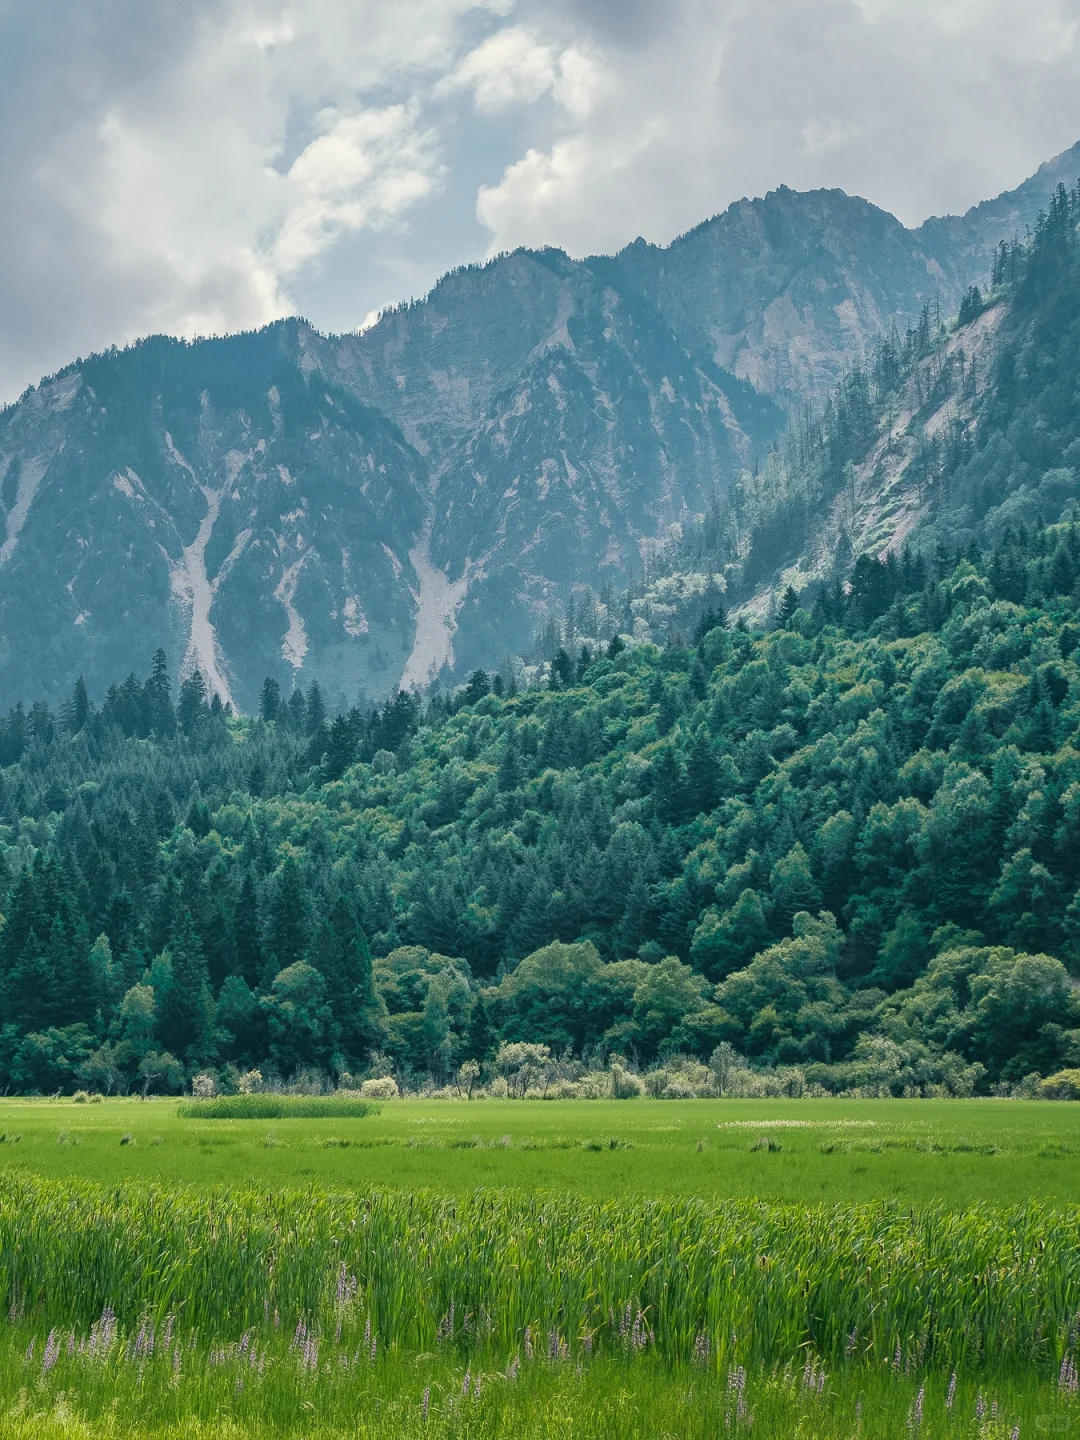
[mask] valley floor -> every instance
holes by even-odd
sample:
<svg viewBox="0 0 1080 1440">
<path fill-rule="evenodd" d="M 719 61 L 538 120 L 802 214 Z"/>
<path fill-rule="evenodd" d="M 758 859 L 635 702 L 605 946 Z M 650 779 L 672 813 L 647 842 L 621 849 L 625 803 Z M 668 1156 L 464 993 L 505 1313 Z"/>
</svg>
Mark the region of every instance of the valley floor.
<svg viewBox="0 0 1080 1440">
<path fill-rule="evenodd" d="M 856 1203 L 884 1200 L 916 1205 L 1022 1204 L 1033 1199 L 1060 1206 L 1080 1202 L 1080 1103 L 1008 1100 L 776 1100 L 484 1101 L 402 1100 L 383 1102 L 380 1113 L 362 1118 L 254 1121 L 182 1119 L 175 1099 L 111 1099 L 94 1105 L 62 1100 L 0 1100 L 0 1171 L 29 1170 L 42 1177 L 155 1181 L 170 1184 L 289 1187 L 314 1185 L 331 1190 L 426 1187 L 466 1195 L 479 1187 L 561 1192 L 589 1196 L 755 1198 L 788 1203 Z"/>
</svg>

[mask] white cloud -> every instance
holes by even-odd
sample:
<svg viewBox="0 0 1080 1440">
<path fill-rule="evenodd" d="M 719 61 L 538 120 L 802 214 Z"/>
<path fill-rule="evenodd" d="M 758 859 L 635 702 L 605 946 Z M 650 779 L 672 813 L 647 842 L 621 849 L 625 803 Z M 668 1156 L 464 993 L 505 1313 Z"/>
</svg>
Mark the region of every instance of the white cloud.
<svg viewBox="0 0 1080 1440">
<path fill-rule="evenodd" d="M 961 209 L 1023 180 L 1040 162 L 1080 139 L 1080 23 L 1076 0 L 805 0 L 677 0 L 665 7 L 663 27 L 640 23 L 625 44 L 610 38 L 610 8 L 601 0 L 566 0 L 561 8 L 537 3 L 529 20 L 541 43 L 568 32 L 583 35 L 590 69 L 586 104 L 565 104 L 565 119 L 545 143 L 535 143 L 478 196 L 478 215 L 492 233 L 492 252 L 522 244 L 558 244 L 576 254 L 616 248 L 640 233 L 664 241 L 735 199 L 783 183 L 802 188 L 834 184 L 866 195 L 912 224 L 943 210 Z"/>
<path fill-rule="evenodd" d="M 379 228 L 401 217 L 416 201 L 429 194 L 439 174 L 435 136 L 418 128 L 416 106 L 397 105 L 346 116 L 327 109 L 317 119 L 318 134 L 293 162 L 281 183 L 282 222 L 268 255 L 279 275 L 290 276 L 328 250 L 344 234 L 368 227 Z"/>
<path fill-rule="evenodd" d="M 55 16 L 36 6 L 18 23 L 0 18 L 0 133 L 6 153 L 0 191 L 0 398 L 75 355 L 160 328 L 179 333 L 210 333 L 264 322 L 293 309 L 292 284 L 346 237 L 404 223 L 412 206 L 434 193 L 445 174 L 438 139 L 421 111 L 432 87 L 467 45 L 462 26 L 499 22 L 506 0 L 348 0 L 190 0 L 181 8 L 156 0 L 117 0 L 88 45 L 85 25 L 64 25 L 78 0 L 59 0 Z M 36 65 L 20 73 L 14 63 L 20 38 L 36 56 Z"/>
<path fill-rule="evenodd" d="M 512 105 L 534 103 L 551 90 L 556 80 L 556 57 L 551 47 L 539 43 L 529 31 L 519 26 L 508 26 L 490 36 L 466 55 L 451 76 L 446 77 L 438 87 L 439 94 L 461 89 L 471 89 L 477 111 L 496 114 Z"/>
</svg>

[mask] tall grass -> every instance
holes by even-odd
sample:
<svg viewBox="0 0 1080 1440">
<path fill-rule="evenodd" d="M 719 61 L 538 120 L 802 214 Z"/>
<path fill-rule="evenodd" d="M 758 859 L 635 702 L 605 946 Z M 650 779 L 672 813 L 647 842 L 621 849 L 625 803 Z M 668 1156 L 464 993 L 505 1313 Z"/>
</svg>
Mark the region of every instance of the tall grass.
<svg viewBox="0 0 1080 1440">
<path fill-rule="evenodd" d="M 575 1359 L 543 1352 L 498 1368 L 444 1353 L 389 1358 L 376 1342 L 347 1347 L 328 1335 L 316 1346 L 303 1332 L 290 1336 L 266 1326 L 229 1347 L 191 1346 L 166 1327 L 152 1337 L 148 1326 L 124 1338 L 98 1326 L 92 1336 L 6 1327 L 0 1334 L 0 1440 L 166 1440 L 278 1440 L 293 1436 L 311 1440 L 506 1440 L 715 1440 L 720 1435 L 759 1440 L 887 1440 L 891 1437 L 955 1440 L 1008 1440 L 1017 1425 L 1025 1440 L 1045 1431 L 1067 1433 L 1080 1423 L 1080 1400 L 1070 1385 L 1036 1377 L 910 1376 L 889 1367 L 832 1374 L 814 1363 L 749 1373 L 740 1366 L 719 1374 L 702 1364 L 673 1370 L 656 1357 Z"/>
<path fill-rule="evenodd" d="M 4 1311 L 49 1325 L 87 1328 L 109 1307 L 123 1326 L 164 1325 L 170 1314 L 184 1331 L 225 1338 L 268 1324 L 343 1335 L 346 1344 L 367 1331 L 395 1350 L 425 1353 L 440 1345 L 502 1361 L 531 1347 L 553 1347 L 570 1355 L 654 1355 L 667 1364 L 706 1359 L 711 1367 L 800 1363 L 808 1353 L 833 1368 L 867 1360 L 904 1369 L 1040 1366 L 1049 1374 L 1068 1353 L 1080 1304 L 1080 1208 L 911 1212 L 892 1206 L 793 1207 L 751 1202 L 609 1201 L 480 1192 L 463 1201 L 436 1195 L 227 1192 L 42 1180 L 9 1173 L 0 1176 L 0 1304 Z"/>
<path fill-rule="evenodd" d="M 182 1118 L 256 1120 L 341 1118 L 360 1118 L 379 1113 L 379 1106 L 369 1101 L 337 1095 L 320 1097 L 266 1094 L 247 1094 L 181 1102 L 177 1112 Z"/>
</svg>

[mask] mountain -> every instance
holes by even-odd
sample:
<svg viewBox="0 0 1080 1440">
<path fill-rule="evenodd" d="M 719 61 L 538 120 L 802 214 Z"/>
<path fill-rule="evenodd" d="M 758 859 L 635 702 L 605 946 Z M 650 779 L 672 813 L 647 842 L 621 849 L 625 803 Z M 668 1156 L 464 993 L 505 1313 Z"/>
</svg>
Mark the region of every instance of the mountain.
<svg viewBox="0 0 1080 1440">
<path fill-rule="evenodd" d="M 393 309 L 365 334 L 325 337 L 297 319 L 255 333 L 188 344 L 159 337 L 77 363 L 34 388 L 0 415 L 0 692 L 10 701 L 36 693 L 57 699 L 81 671 L 94 692 L 161 643 L 176 670 L 198 667 L 221 698 L 250 710 L 267 673 L 286 685 L 318 677 L 335 700 L 430 684 L 527 648 L 541 618 L 575 584 L 621 583 L 646 547 L 682 532 L 743 472 L 752 471 L 783 431 L 787 406 L 823 395 L 874 339 L 984 277 L 987 255 L 1044 204 L 1054 177 L 1073 163 L 1073 151 L 1009 197 L 914 233 L 869 203 L 835 192 L 781 192 L 736 205 L 665 249 L 634 244 L 618 256 L 572 261 L 560 251 L 519 252 L 447 275 L 424 301 Z"/>
<path fill-rule="evenodd" d="M 1009 243 L 1023 239 L 1060 184 L 1071 190 L 1080 175 L 1080 147 L 1080 143 L 1042 165 L 1036 173 L 1016 189 L 972 207 L 965 215 L 931 218 L 915 231 L 920 249 L 940 267 L 947 281 L 946 295 L 953 309 L 965 287 L 990 274 L 994 253 L 1002 241 Z"/>
<path fill-rule="evenodd" d="M 844 582 L 879 579 L 907 551 L 942 556 L 1005 548 L 1042 527 L 1071 520 L 1080 506 L 1080 413 L 1076 401 L 1080 362 L 1080 182 L 1069 191 L 1062 185 L 1038 218 L 1029 239 L 1005 245 L 998 255 L 992 289 L 967 293 L 955 320 L 935 324 L 926 313 L 902 336 L 881 337 L 865 364 L 853 366 L 821 411 L 800 414 L 759 472 L 741 474 L 719 504 L 654 559 L 648 577 L 624 598 L 621 626 L 648 640 L 692 632 L 708 603 L 706 592 L 723 586 L 727 601 L 753 623 L 767 622 L 776 606 L 812 598 Z"/>
<path fill-rule="evenodd" d="M 583 578 L 621 577 L 641 541 L 702 510 L 710 494 L 776 437 L 783 415 L 771 401 L 680 346 L 657 315 L 603 273 L 545 253 L 450 277 L 424 305 L 390 315 L 370 336 L 324 339 L 303 322 L 285 321 L 258 333 L 190 345 L 161 338 L 81 363 L 33 390 L 0 418 L 0 496 L 7 528 L 0 556 L 0 684 L 12 700 L 39 687 L 56 697 L 79 671 L 98 691 L 137 654 L 162 643 L 177 668 L 199 667 L 220 696 L 250 710 L 265 676 L 320 678 L 334 699 L 428 684 L 445 668 L 468 668 L 528 646 L 538 614 L 553 594 Z"/>
<path fill-rule="evenodd" d="M 871 203 L 833 189 L 800 194 L 783 187 L 761 199 L 743 200 L 663 248 L 638 240 L 617 257 L 631 282 L 663 315 L 680 339 L 790 408 L 808 399 L 823 402 L 848 367 L 895 325 L 902 332 L 928 301 L 952 315 L 968 286 L 987 282 L 997 245 L 1023 235 L 1061 182 L 1069 189 L 1080 175 L 1080 142 L 1019 187 L 958 217 L 933 218 L 914 231 Z"/>
</svg>

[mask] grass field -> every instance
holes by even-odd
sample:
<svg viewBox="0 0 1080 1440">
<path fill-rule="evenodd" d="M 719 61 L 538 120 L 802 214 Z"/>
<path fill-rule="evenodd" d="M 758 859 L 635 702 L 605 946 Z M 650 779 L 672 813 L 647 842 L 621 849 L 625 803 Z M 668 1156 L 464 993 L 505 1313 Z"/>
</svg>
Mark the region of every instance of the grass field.
<svg viewBox="0 0 1080 1440">
<path fill-rule="evenodd" d="M 800 1367 L 731 1377 L 694 1369 L 677 1372 L 649 1361 L 597 1361 L 585 1369 L 544 1360 L 517 1367 L 468 1366 L 431 1355 L 313 1370 L 280 1346 L 261 1372 L 245 1358 L 202 1351 L 184 1355 L 178 1377 L 171 1355 L 104 1364 L 62 1354 L 51 1371 L 42 1374 L 40 1338 L 29 1361 L 20 1335 L 0 1352 L 0 1393 L 19 1397 L 0 1417 L 0 1440 L 260 1440 L 481 1440 L 716 1440 L 727 1435 L 763 1440 L 880 1440 L 917 1435 L 933 1440 L 1009 1440 L 1018 1431 L 1023 1440 L 1038 1440 L 1043 1434 L 1080 1435 L 1080 1404 L 1074 1395 L 1024 1378 L 958 1380 L 949 1405 L 951 1376 L 930 1378 L 861 1373 L 834 1376 Z"/>
<path fill-rule="evenodd" d="M 393 1101 L 364 1118 L 242 1120 L 180 1118 L 176 1100 L 110 1100 L 93 1106 L 64 1100 L 0 1100 L 0 1171 L 25 1167 L 43 1176 L 214 1185 L 318 1186 L 333 1189 L 430 1187 L 463 1195 L 481 1186 L 566 1191 L 586 1196 L 690 1196 L 820 1203 L 896 1200 L 915 1205 L 1022 1204 L 1033 1198 L 1056 1205 L 1080 1203 L 1080 1104 L 1015 1101 L 627 1101 L 623 1102 Z"/>
<path fill-rule="evenodd" d="M 245 1119 L 182 1115 L 177 1101 L 3 1101 L 0 1109 L 0 1303 L 11 1318 L 0 1331 L 0 1440 L 128 1440 L 216 1440 L 542 1437 L 546 1440 L 699 1440 L 722 1435 L 829 1440 L 917 1435 L 1000 1440 L 1080 1432 L 1080 1105 L 978 1101 L 384 1102 L 377 1114 Z"/>
</svg>

